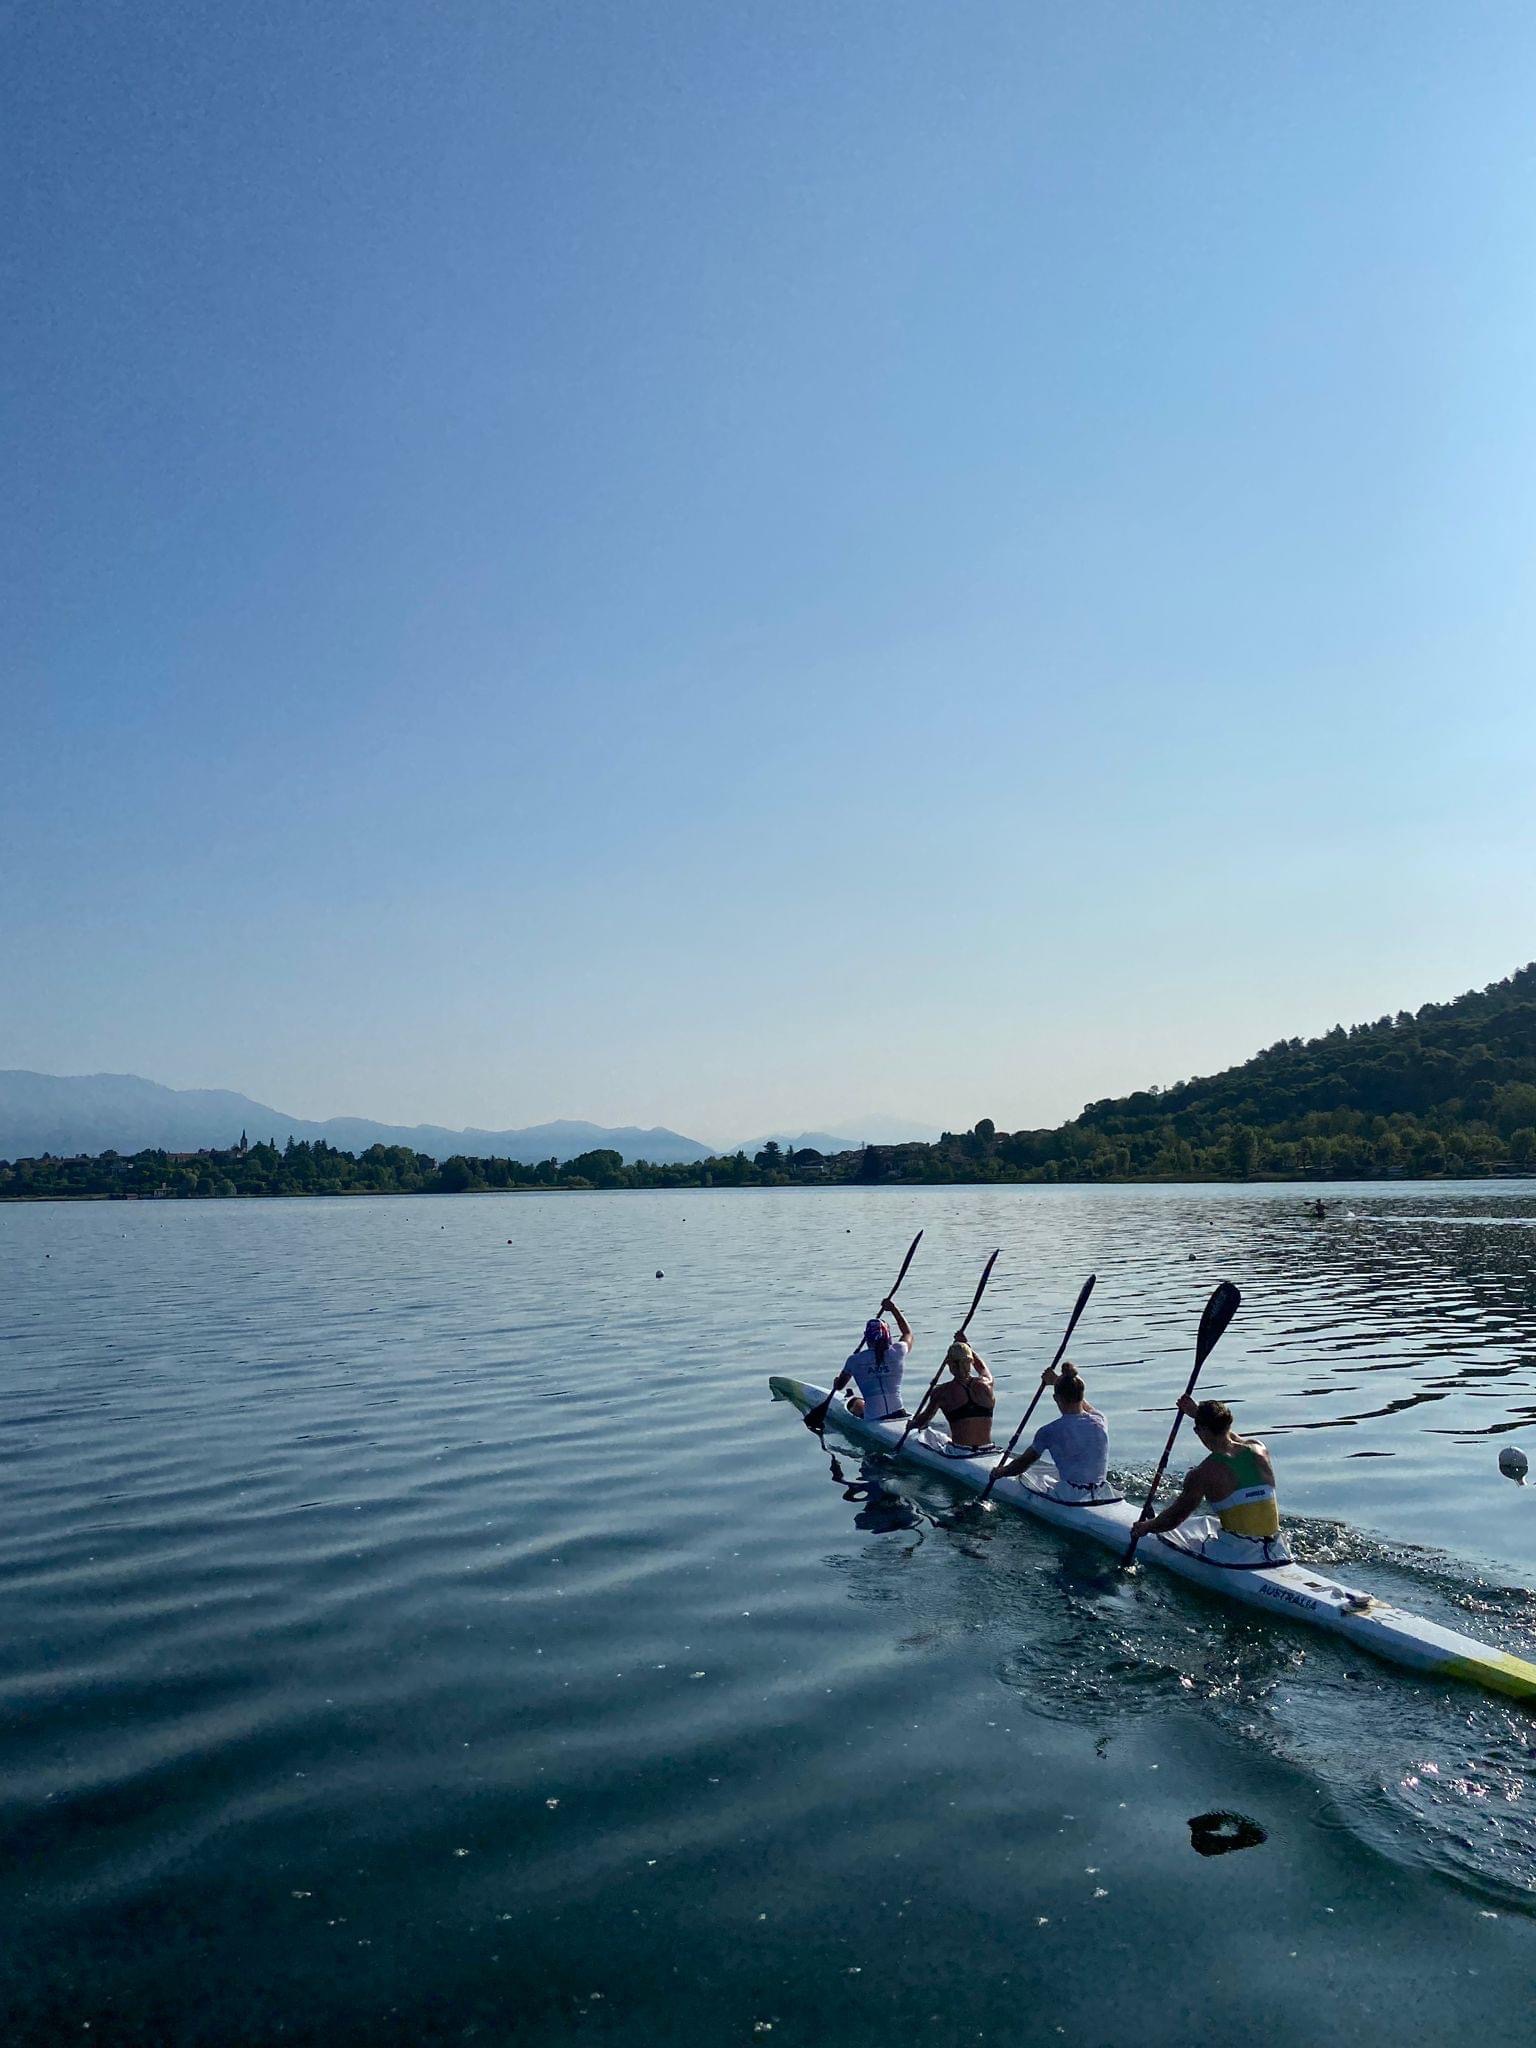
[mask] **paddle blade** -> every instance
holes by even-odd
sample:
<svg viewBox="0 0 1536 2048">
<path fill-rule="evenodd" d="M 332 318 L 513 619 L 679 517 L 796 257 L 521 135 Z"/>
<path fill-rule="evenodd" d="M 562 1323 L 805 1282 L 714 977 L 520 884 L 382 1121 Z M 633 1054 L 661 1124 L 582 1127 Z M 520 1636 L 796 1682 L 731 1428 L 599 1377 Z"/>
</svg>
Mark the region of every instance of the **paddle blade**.
<svg viewBox="0 0 1536 2048">
<path fill-rule="evenodd" d="M 1202 1314 L 1197 1337 L 1196 1356 L 1196 1370 L 1202 1365 L 1231 1322 L 1241 1302 L 1241 1295 L 1237 1287 L 1229 1282 L 1223 1281 L 1213 1291 Z"/>
<path fill-rule="evenodd" d="M 803 1422 L 807 1429 L 819 1435 L 824 1428 L 833 1396 L 829 1393 L 821 1402 L 802 1416 Z"/>
</svg>

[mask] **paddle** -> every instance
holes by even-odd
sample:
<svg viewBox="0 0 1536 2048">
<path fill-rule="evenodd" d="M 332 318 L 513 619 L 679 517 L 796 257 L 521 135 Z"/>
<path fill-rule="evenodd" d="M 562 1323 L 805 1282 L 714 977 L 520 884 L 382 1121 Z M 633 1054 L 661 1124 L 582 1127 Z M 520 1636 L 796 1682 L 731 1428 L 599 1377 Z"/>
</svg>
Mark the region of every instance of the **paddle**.
<svg viewBox="0 0 1536 2048">
<path fill-rule="evenodd" d="M 955 1334 L 954 1342 L 963 1340 L 970 1322 L 974 1316 L 1000 1252 L 999 1248 L 992 1253 L 983 1271 L 966 1317 Z M 921 1402 L 909 1417 L 901 1436 L 891 1455 L 898 1456 L 914 1426 L 916 1416 L 929 1401 L 939 1385 L 945 1370 L 943 1359 Z"/>
<path fill-rule="evenodd" d="M 987 1501 L 1000 1469 L 1012 1455 L 1044 1391 L 1047 1382 L 1043 1377 L 1020 1423 L 994 1467 L 978 1500 L 978 1506 Z M 1096 1275 L 1090 1274 L 1080 1291 L 1064 1335 L 1048 1369 L 1053 1373 L 1059 1364 L 1096 1283 Z"/>
<path fill-rule="evenodd" d="M 1198 1332 L 1194 1365 L 1184 1392 L 1184 1398 L 1191 1398 L 1199 1374 L 1206 1359 L 1228 1327 L 1241 1301 L 1240 1291 L 1232 1283 L 1223 1281 L 1214 1289 L 1203 1311 Z M 1142 1515 L 1149 1515 L 1170 1457 L 1183 1418 L 1182 1411 L 1176 1411 L 1175 1419 L 1142 1509 Z M 1133 1536 L 1121 1562 L 1126 1568 L 1132 1563 L 1140 1538 Z"/>
<path fill-rule="evenodd" d="M 820 1434 L 824 1428 L 833 1395 L 830 1391 L 825 1399 L 802 1417 L 805 1426 L 814 1433 Z M 905 1277 L 924 1233 L 921 1229 L 911 1243 L 895 1283 L 884 1298 L 886 1304 L 891 1302 Z"/>
</svg>

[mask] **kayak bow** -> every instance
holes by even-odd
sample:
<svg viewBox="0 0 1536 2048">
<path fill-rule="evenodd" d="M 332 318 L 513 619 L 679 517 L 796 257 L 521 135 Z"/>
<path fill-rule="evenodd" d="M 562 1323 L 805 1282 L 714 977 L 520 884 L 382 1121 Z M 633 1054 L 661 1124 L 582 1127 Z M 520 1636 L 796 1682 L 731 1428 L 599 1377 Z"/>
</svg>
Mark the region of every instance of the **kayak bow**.
<svg viewBox="0 0 1536 2048">
<path fill-rule="evenodd" d="M 1201 1585 L 1209 1591 L 1341 1635 L 1383 1660 L 1424 1674 L 1463 1680 L 1518 1699 L 1536 1700 L 1536 1663 L 1494 1648 L 1314 1572 L 1299 1563 L 1250 1568 L 1212 1563 L 1188 1548 L 1175 1532 L 1141 1540 L 1138 1559 Z M 1123 1553 L 1137 1510 L 1121 1499 L 1084 1503 L 1053 1498 L 1052 1486 L 1013 1477 L 992 1485 L 990 1498 Z M 941 1439 L 926 1431 L 906 1438 L 901 1459 L 937 1472 L 974 1494 L 984 1490 L 999 1457 L 958 1458 L 943 1451 Z M 854 1440 L 877 1450 L 894 1451 L 901 1439 L 902 1424 L 858 1418 L 840 1401 L 833 1403 L 827 1422 Z M 785 1376 L 773 1376 L 768 1383 L 775 1398 L 789 1401 L 803 1413 L 827 1397 L 825 1390 Z"/>
</svg>

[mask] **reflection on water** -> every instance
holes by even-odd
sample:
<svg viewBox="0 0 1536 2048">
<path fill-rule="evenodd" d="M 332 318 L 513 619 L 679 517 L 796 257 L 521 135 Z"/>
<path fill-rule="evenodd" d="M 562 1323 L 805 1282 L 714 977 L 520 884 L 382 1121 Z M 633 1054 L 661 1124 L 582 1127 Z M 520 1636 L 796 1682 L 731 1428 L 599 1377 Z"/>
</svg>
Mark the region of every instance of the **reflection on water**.
<svg viewBox="0 0 1536 2048">
<path fill-rule="evenodd" d="M 10 1208 L 0 1212 L 0 1817 L 8 1945 L 0 1975 L 6 2041 L 489 2042 L 799 2040 L 886 2041 L 894 2027 L 963 2040 L 1029 2030 L 1018 1985 L 1050 1986 L 1050 2027 L 1087 2040 L 1134 2035 L 1152 2048 L 1240 2025 L 1256 1998 L 1307 2048 L 1394 2020 L 1411 1979 L 1420 2040 L 1521 2023 L 1536 1949 L 1533 1719 L 1523 1708 L 1365 1663 L 1347 1645 L 1245 1614 L 1018 1517 L 978 1512 L 939 1477 L 881 1474 L 766 1399 L 771 1371 L 827 1379 L 919 1226 L 927 1235 L 902 1294 L 926 1380 L 993 1244 L 1004 1250 L 975 1327 L 1011 1430 L 1090 1270 L 1099 1283 L 1071 1350 L 1110 1421 L 1116 1471 L 1143 1480 L 1159 1450 L 1201 1306 L 1217 1278 L 1237 1280 L 1245 1301 L 1203 1381 L 1273 1446 L 1296 1548 L 1326 1570 L 1527 1653 L 1536 1639 L 1533 1491 L 1501 1478 L 1496 1456 L 1536 1418 L 1536 1192 L 1500 1187 L 1349 1190 L 1319 1223 L 1294 1189 L 936 1189 Z M 1169 2006 L 1165 1963 L 1201 1913 L 1221 1914 L 1242 2011 L 1208 1986 Z M 1189 1816 L 1223 1812 L 1266 1829 L 1262 1855 L 1192 1857 Z M 948 1949 L 931 1929 L 962 1866 L 968 1943 Z M 1232 1920 L 1231 1873 L 1252 1911 Z"/>
<path fill-rule="evenodd" d="M 925 1518 L 915 1504 L 906 1498 L 897 1485 L 888 1482 L 879 1462 L 873 1459 L 861 1459 L 856 1476 L 851 1477 L 834 1453 L 829 1453 L 830 1476 L 844 1499 L 858 1504 L 858 1511 L 853 1518 L 854 1528 L 882 1533 L 920 1528 Z"/>
</svg>

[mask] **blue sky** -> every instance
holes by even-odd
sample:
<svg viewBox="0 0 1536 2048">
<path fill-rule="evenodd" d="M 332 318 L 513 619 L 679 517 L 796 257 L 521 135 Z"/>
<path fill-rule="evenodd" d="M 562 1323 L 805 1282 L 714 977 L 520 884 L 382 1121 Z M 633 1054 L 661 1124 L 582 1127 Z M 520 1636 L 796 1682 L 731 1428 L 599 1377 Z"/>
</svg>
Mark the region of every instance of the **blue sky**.
<svg viewBox="0 0 1536 2048">
<path fill-rule="evenodd" d="M 86 5 L 0 15 L 6 299 L 0 644 L 0 1065 L 138 1071 L 176 1085 L 232 1085 L 293 1111 L 503 1125 L 563 1114 L 671 1125 L 711 1137 L 889 1109 L 950 1126 L 1052 1122 L 1091 1097 L 1212 1069 L 1277 1038 L 1454 994 L 1535 955 L 1536 342 L 1536 16 L 1526 5 L 923 0 L 580 4 Z"/>
</svg>

